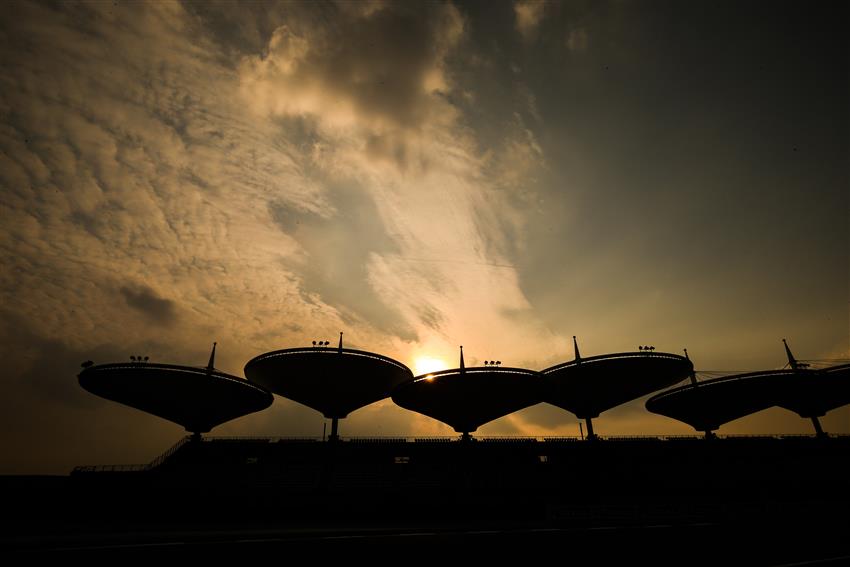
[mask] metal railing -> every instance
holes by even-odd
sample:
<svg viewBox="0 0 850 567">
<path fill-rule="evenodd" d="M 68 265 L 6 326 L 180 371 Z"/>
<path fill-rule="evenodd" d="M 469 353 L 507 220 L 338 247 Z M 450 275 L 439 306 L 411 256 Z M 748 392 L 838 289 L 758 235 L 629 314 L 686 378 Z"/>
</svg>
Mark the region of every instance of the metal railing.
<svg viewBox="0 0 850 567">
<path fill-rule="evenodd" d="M 651 397 L 648 402 L 655 402 L 673 396 L 677 396 L 684 392 L 691 392 L 698 388 L 703 391 L 707 388 L 715 388 L 719 385 L 723 385 L 753 380 L 774 380 L 780 377 L 793 377 L 805 372 L 809 374 L 817 374 L 821 372 L 816 370 L 804 371 L 787 369 L 789 370 L 773 370 L 753 372 L 718 377 L 709 379 L 674 387 L 656 394 Z"/>
<path fill-rule="evenodd" d="M 148 464 L 128 464 L 76 466 L 70 474 L 114 472 L 143 472 L 152 470 L 160 466 L 170 457 L 176 453 L 192 439 L 187 435 Z M 583 439 L 578 436 L 549 436 L 543 437 L 511 436 L 479 436 L 472 439 L 487 444 L 533 444 L 582 443 Z M 460 443 L 460 436 L 402 437 L 387 437 L 352 437 L 343 439 L 345 443 L 362 444 L 424 443 L 440 444 Z M 639 443 L 655 441 L 663 443 L 690 442 L 704 442 L 704 437 L 697 435 L 610 435 L 597 437 L 598 441 L 627 442 Z M 717 440 L 740 441 L 772 441 L 818 439 L 815 434 L 798 434 L 723 434 L 715 436 Z M 203 443 L 256 441 L 270 443 L 300 442 L 317 443 L 323 440 L 319 437 L 212 437 L 202 439 Z M 831 433 L 826 436 L 832 439 L 850 440 L 850 434 L 840 433 Z"/>
<path fill-rule="evenodd" d="M 72 470 L 71 474 L 87 473 L 118 472 L 142 472 L 149 469 L 149 465 L 145 464 L 126 464 L 124 465 L 99 465 L 77 466 Z"/>
<path fill-rule="evenodd" d="M 417 437 L 411 436 L 384 436 L 340 437 L 341 442 L 362 443 L 443 443 L 452 442 L 461 440 L 459 435 Z M 564 442 L 576 442 L 585 439 L 578 435 L 556 436 L 516 436 L 472 435 L 473 440 L 495 443 Z M 702 434 L 684 435 L 660 435 L 597 435 L 597 439 L 601 440 L 622 441 L 659 441 L 700 440 L 704 438 Z M 274 443 L 301 442 L 323 442 L 323 437 L 207 437 L 202 440 L 206 442 L 252 441 Z M 716 434 L 717 439 L 803 439 L 816 437 L 814 433 L 764 434 L 733 434 Z M 829 437 L 841 438 L 850 437 L 850 434 L 836 433 L 830 433 Z"/>
<path fill-rule="evenodd" d="M 558 364 L 540 371 L 543 374 L 549 374 L 565 368 L 602 362 L 607 362 L 612 360 L 635 359 L 659 359 L 674 360 L 678 362 L 682 362 L 688 360 L 683 356 L 671 353 L 659 352 L 647 352 L 626 352 L 597 355 L 570 361 Z"/>
<path fill-rule="evenodd" d="M 148 465 L 148 469 L 152 469 L 161 465 L 170 457 L 183 447 L 187 443 L 191 440 L 191 436 L 184 436 L 174 445 L 156 458 Z"/>
<path fill-rule="evenodd" d="M 390 364 L 412 375 L 412 373 L 408 367 L 397 361 L 388 357 L 371 352 L 345 348 L 340 351 L 337 347 L 328 346 L 326 347 L 302 347 L 273 351 L 256 356 L 247 363 L 246 367 L 253 365 L 264 360 L 288 356 L 305 354 L 318 355 L 334 355 L 343 354 L 351 356 L 370 359 Z"/>
<path fill-rule="evenodd" d="M 152 461 L 146 464 L 135 464 L 91 465 L 78 466 L 71 470 L 71 474 L 103 472 L 143 472 L 151 470 L 159 466 L 186 444 L 192 438 L 189 436 L 185 436 L 163 453 L 158 456 Z"/>
</svg>

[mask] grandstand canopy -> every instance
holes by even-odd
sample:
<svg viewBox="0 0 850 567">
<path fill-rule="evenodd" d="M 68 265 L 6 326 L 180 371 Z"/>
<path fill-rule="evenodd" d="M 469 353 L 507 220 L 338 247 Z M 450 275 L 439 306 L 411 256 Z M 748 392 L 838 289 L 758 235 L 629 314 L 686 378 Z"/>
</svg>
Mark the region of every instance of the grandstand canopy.
<svg viewBox="0 0 850 567">
<path fill-rule="evenodd" d="M 517 368 L 488 366 L 453 369 L 421 376 L 396 388 L 392 395 L 394 402 L 401 407 L 417 412 L 450 425 L 456 431 L 462 433 L 472 432 L 486 423 L 537 403 L 541 401 L 540 377 L 538 372 Z"/>
<path fill-rule="evenodd" d="M 573 361 L 557 365 L 542 371 L 544 386 L 543 401 L 572 412 L 581 419 L 595 418 L 604 411 L 679 382 L 688 377 L 694 371 L 691 362 L 685 357 L 673 354 L 646 351 L 602 355 L 585 358 L 576 357 Z"/>
<path fill-rule="evenodd" d="M 850 364 L 845 364 L 812 371 L 799 371 L 792 383 L 792 387 L 778 404 L 782 407 L 798 414 L 802 417 L 817 417 L 825 415 L 829 411 L 850 403 Z"/>
<path fill-rule="evenodd" d="M 273 398 L 269 392 L 243 379 L 211 369 L 142 362 L 90 365 L 78 375 L 79 384 L 89 392 L 177 423 L 192 433 L 204 433 L 221 424 L 244 415 L 265 409 L 271 405 Z"/>
<path fill-rule="evenodd" d="M 277 394 L 312 408 L 322 413 L 326 418 L 335 419 L 345 418 L 351 412 L 387 397 L 397 385 L 412 379 L 412 372 L 403 364 L 387 357 L 364 351 L 332 347 L 308 347 L 273 351 L 256 357 L 245 365 L 245 374 L 249 380 L 266 388 Z"/>
<path fill-rule="evenodd" d="M 651 412 L 669 417 L 687 423 L 699 431 L 712 431 L 731 421 L 780 404 L 794 393 L 794 385 L 801 377 L 801 372 L 793 370 L 774 370 L 725 376 L 682 386 L 662 392 L 647 400 L 646 408 Z"/>
</svg>

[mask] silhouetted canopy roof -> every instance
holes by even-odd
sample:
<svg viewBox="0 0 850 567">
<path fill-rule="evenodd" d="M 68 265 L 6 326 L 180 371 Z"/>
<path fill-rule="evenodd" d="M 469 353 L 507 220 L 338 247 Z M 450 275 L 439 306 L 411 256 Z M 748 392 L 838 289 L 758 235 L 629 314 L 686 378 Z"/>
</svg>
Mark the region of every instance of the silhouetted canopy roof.
<svg viewBox="0 0 850 567">
<path fill-rule="evenodd" d="M 650 398 L 646 403 L 647 410 L 687 423 L 699 431 L 712 431 L 731 421 L 780 404 L 787 397 L 790 387 L 799 374 L 794 370 L 775 370 L 733 375 L 712 379 L 693 384 L 689 384 L 668 390 Z"/>
<path fill-rule="evenodd" d="M 182 425 L 187 431 L 204 433 L 225 422 L 269 407 L 274 399 L 269 392 L 243 379 L 214 370 L 157 363 L 119 363 L 90 366 L 78 375 L 80 385 L 93 394 L 152 414 Z"/>
<path fill-rule="evenodd" d="M 245 374 L 248 379 L 282 396 L 310 407 L 320 412 L 327 418 L 343 418 L 353 411 L 387 397 L 397 385 L 412 378 L 412 372 L 404 365 L 390 358 L 364 351 L 331 347 L 308 347 L 274 351 L 256 357 L 245 365 Z"/>
<path fill-rule="evenodd" d="M 816 371 L 801 371 L 793 382 L 792 388 L 778 405 L 796 413 L 803 417 L 813 417 L 822 416 L 831 410 L 850 403 L 850 364 L 839 365 Z"/>
<path fill-rule="evenodd" d="M 685 357 L 666 353 L 644 352 L 634 352 L 603 355 L 584 358 L 557 365 L 542 371 L 545 388 L 543 401 L 572 412 L 580 418 L 594 418 L 604 411 L 679 382 L 689 376 L 693 369 L 692 362 Z"/>
<path fill-rule="evenodd" d="M 448 424 L 458 432 L 473 432 L 483 424 L 540 402 L 540 374 L 532 370 L 504 367 L 471 367 L 464 370 L 456 369 L 437 372 L 419 377 L 398 387 L 392 394 L 393 401 L 401 407 L 420 413 Z"/>
<path fill-rule="evenodd" d="M 714 430 L 726 423 L 771 407 L 777 406 L 793 411 L 803 417 L 815 417 L 825 415 L 828 411 L 850 403 L 850 364 L 818 370 L 798 369 L 777 370 L 740 374 L 703 381 L 695 385 L 690 384 L 668 390 L 648 399 L 645 406 L 649 411 L 685 422 L 700 431 Z"/>
</svg>

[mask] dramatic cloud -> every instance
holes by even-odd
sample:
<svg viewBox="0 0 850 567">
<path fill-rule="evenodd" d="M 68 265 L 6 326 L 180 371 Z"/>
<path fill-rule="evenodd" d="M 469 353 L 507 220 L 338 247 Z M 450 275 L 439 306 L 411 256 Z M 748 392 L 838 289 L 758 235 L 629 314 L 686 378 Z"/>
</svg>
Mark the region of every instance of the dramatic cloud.
<svg viewBox="0 0 850 567">
<path fill-rule="evenodd" d="M 338 10 L 328 25 L 317 25 L 310 19 L 295 20 L 276 28 L 262 56 L 244 59 L 240 70 L 243 91 L 248 101 L 261 111 L 285 115 L 308 115 L 317 117 L 325 129 L 361 128 L 375 136 L 400 130 L 416 130 L 428 123 L 450 119 L 453 113 L 439 95 L 449 90 L 449 79 L 446 74 L 445 58 L 458 42 L 463 32 L 463 21 L 457 9 L 449 4 L 400 5 L 394 4 L 367 11 Z"/>
<path fill-rule="evenodd" d="M 73 352 L 82 360 L 99 344 L 122 344 L 120 358 L 143 351 L 157 359 L 197 364 L 212 339 L 221 343 L 219 366 L 237 374 L 245 360 L 262 351 L 348 330 L 352 343 L 406 359 L 428 350 L 452 364 L 457 343 L 479 344 L 479 355 L 531 361 L 535 352 L 497 329 L 509 320 L 541 344 L 553 339 L 529 312 L 512 269 L 497 252 L 508 247 L 502 227 L 512 214 L 497 193 L 491 167 L 448 96 L 454 91 L 447 59 L 463 39 L 464 19 L 452 5 L 337 6 L 331 19 L 320 18 L 308 5 L 278 16 L 282 21 L 252 55 L 245 27 L 229 41 L 202 26 L 216 18 L 178 5 L 48 5 L 21 3 L 16 19 L 3 18 L 2 173 L 3 188 L 0 293 L 16 318 L 27 321 L 33 341 Z M 294 430 L 298 411 L 254 419 L 259 428 Z M 75 387 L 55 391 L 59 422 L 63 396 L 79 397 Z M 71 385 L 78 360 L 67 369 L 51 368 Z"/>
<path fill-rule="evenodd" d="M 452 75 L 447 71 L 447 59 L 463 40 L 464 21 L 452 5 L 424 5 L 415 9 L 394 5 L 366 13 L 341 12 L 332 26 L 316 28 L 297 20 L 275 29 L 263 55 L 244 58 L 240 66 L 243 97 L 261 115 L 280 116 L 309 130 L 312 166 L 336 195 L 336 210 L 324 221 L 307 217 L 297 229 L 297 239 L 310 251 L 304 262 L 314 262 L 319 255 L 317 242 L 322 242 L 322 264 L 305 266 L 305 274 L 324 298 L 349 296 L 343 311 L 370 310 L 373 315 L 390 308 L 403 318 L 387 328 L 447 353 L 461 337 L 491 345 L 491 350 L 526 358 L 531 354 L 520 350 L 509 338 L 495 334 L 475 339 L 473 329 L 494 329 L 529 306 L 518 291 L 515 273 L 501 254 L 517 231 L 504 231 L 514 212 L 498 189 L 533 168 L 532 155 L 539 160 L 541 151 L 525 128 L 508 138 L 510 159 L 492 165 L 460 119 L 457 107 L 449 101 L 454 90 Z M 519 324 L 539 340 L 552 340 L 546 331 L 530 321 Z M 293 212 L 276 208 L 278 224 L 294 230 Z M 363 238 L 347 239 L 354 228 Z"/>
<path fill-rule="evenodd" d="M 235 374 L 258 353 L 346 333 L 348 343 L 411 363 L 421 355 L 455 366 L 458 344 L 464 344 L 468 364 L 495 357 L 511 365 L 541 368 L 568 357 L 568 336 L 579 335 L 584 353 L 604 353 L 649 343 L 674 352 L 686 345 L 701 369 L 744 370 L 782 365 L 780 337 L 788 337 L 800 358 L 847 358 L 846 83 L 833 69 L 846 68 L 846 40 L 827 13 L 801 15 L 722 7 L 697 14 L 685 4 L 647 12 L 624 4 L 581 5 L 533 2 L 499 5 L 391 2 L 163 3 L 85 3 L 19 2 L 0 4 L 0 352 L 8 368 L 2 414 L 4 439 L 15 455 L 3 470 L 61 472 L 83 462 L 149 460 L 180 435 L 179 427 L 88 395 L 75 383 L 80 361 L 106 362 L 141 353 L 159 361 L 203 365 L 212 341 L 219 341 L 217 367 Z M 217 429 L 217 433 L 320 435 L 324 421 L 318 413 L 280 398 L 271 409 Z M 345 427 L 348 434 L 451 434 L 447 427 L 384 402 L 354 413 Z M 482 428 L 484 433 L 575 434 L 575 416 L 539 405 Z M 679 426 L 644 414 L 635 404 L 602 416 L 600 432 L 680 431 Z M 806 430 L 799 420 L 772 414 L 734 427 Z M 846 412 L 830 424 L 847 431 Z M 724 29 L 724 49 L 717 50 L 717 29 Z"/>
</svg>

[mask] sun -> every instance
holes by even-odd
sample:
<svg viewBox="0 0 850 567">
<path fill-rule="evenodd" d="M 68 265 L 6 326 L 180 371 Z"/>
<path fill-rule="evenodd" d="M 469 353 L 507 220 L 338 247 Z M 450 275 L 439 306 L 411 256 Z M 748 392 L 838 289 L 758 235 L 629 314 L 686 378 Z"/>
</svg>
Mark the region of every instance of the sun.
<svg viewBox="0 0 850 567">
<path fill-rule="evenodd" d="M 446 369 L 448 365 L 442 360 L 437 358 L 425 356 L 421 356 L 414 359 L 413 368 L 414 374 L 418 376 Z"/>
</svg>

